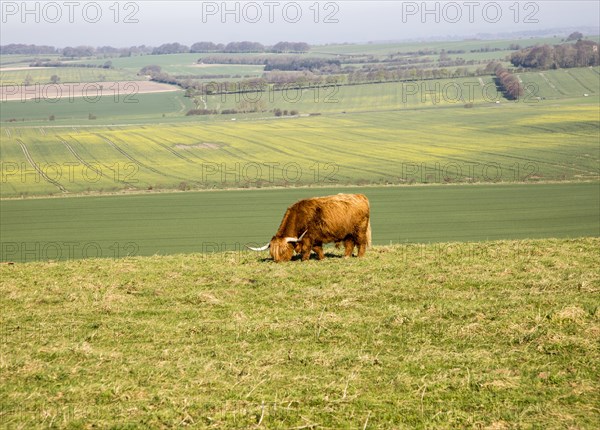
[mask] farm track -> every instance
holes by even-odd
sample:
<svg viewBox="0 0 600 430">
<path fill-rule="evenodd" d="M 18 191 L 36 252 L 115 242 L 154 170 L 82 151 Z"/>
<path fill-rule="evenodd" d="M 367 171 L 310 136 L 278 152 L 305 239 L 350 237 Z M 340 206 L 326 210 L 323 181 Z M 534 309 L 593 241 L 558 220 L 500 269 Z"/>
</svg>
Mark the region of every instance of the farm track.
<svg viewBox="0 0 600 430">
<path fill-rule="evenodd" d="M 172 148 L 148 136 L 146 136 L 140 133 L 135 132 L 131 132 L 130 134 L 141 138 L 150 141 L 159 146 L 176 157 L 187 162 L 192 164 L 196 164 L 194 161 L 181 154 Z"/>
<path fill-rule="evenodd" d="M 93 133 L 102 139 L 107 143 L 114 149 L 120 153 L 126 158 L 131 161 L 135 164 L 162 176 L 167 176 L 158 170 L 141 162 L 129 154 L 110 139 L 99 133 Z"/>
<path fill-rule="evenodd" d="M 536 93 L 533 91 L 529 89 L 528 85 L 525 84 L 520 75 L 517 74 L 516 76 L 519 82 L 530 97 L 533 98 L 537 97 Z"/>
<path fill-rule="evenodd" d="M 596 94 L 594 90 L 583 83 L 580 78 L 579 78 L 573 74 L 568 70 L 566 70 L 566 73 L 580 85 L 590 93 L 592 94 Z"/>
<path fill-rule="evenodd" d="M 546 77 L 544 73 L 540 72 L 539 74 L 548 85 L 553 89 L 563 96 L 567 95 L 563 92 L 563 91 L 559 89 Z"/>
<path fill-rule="evenodd" d="M 66 188 L 63 185 L 47 176 L 47 175 L 38 165 L 33 159 L 30 154 L 25 144 L 21 139 L 17 139 L 17 141 L 20 145 L 23 152 L 27 160 L 31 165 L 45 180 L 58 188 L 61 192 L 66 193 L 68 192 Z"/>
<path fill-rule="evenodd" d="M 66 140 L 60 136 L 57 136 L 58 140 L 66 147 L 77 160 L 100 176 L 103 176 L 103 173 L 83 159 Z"/>
<path fill-rule="evenodd" d="M 148 170 L 161 176 L 183 181 L 191 181 L 199 185 L 199 182 L 188 178 L 184 178 L 179 176 L 172 175 L 159 171 L 159 170 L 140 161 L 131 155 L 110 139 L 103 135 L 99 133 L 93 133 L 102 139 L 107 143 L 114 149 L 120 153 L 132 162 L 140 167 Z"/>
<path fill-rule="evenodd" d="M 116 171 L 110 166 L 105 163 L 99 161 L 98 159 L 88 152 L 90 156 L 94 161 L 96 163 L 103 166 L 109 170 L 113 174 L 112 178 L 116 178 L 116 182 L 122 183 L 122 184 L 126 185 L 131 188 L 137 188 L 137 186 L 131 182 L 125 181 L 120 179 L 117 171 Z M 75 141 L 80 147 L 84 148 L 86 147 L 73 136 L 69 134 L 69 138 Z M 80 155 L 73 147 L 73 151 L 80 156 Z M 73 128 L 78 134 L 80 132 L 74 128 Z M 82 156 L 80 160 L 84 160 Z"/>
<path fill-rule="evenodd" d="M 78 161 L 94 172 L 101 177 L 106 177 L 106 175 L 100 170 L 95 167 L 89 163 L 84 159 L 80 155 L 63 137 L 57 136 L 58 140 L 65 146 Z M 115 171 L 108 166 L 105 165 L 110 171 L 114 173 L 113 179 L 117 182 L 130 187 L 135 187 L 135 185 L 127 181 L 121 180 L 118 176 Z"/>
</svg>

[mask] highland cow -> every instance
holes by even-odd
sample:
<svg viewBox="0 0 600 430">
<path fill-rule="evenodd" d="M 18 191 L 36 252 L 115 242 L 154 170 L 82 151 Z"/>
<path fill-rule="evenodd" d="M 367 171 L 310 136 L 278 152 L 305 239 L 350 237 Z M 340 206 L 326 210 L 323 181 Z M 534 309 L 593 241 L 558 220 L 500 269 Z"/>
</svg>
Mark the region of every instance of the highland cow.
<svg viewBox="0 0 600 430">
<path fill-rule="evenodd" d="M 255 251 L 262 251 L 268 249 L 275 262 L 290 261 L 295 252 L 301 254 L 303 262 L 309 259 L 311 251 L 315 252 L 319 260 L 324 259 L 323 244 L 332 242 L 345 244 L 345 257 L 351 257 L 355 246 L 358 248 L 358 257 L 364 256 L 367 246 L 371 246 L 370 206 L 367 197 L 361 194 L 339 194 L 331 196 L 310 198 L 298 201 L 288 208 L 277 232 L 268 244 L 259 248 L 248 247 Z"/>
</svg>

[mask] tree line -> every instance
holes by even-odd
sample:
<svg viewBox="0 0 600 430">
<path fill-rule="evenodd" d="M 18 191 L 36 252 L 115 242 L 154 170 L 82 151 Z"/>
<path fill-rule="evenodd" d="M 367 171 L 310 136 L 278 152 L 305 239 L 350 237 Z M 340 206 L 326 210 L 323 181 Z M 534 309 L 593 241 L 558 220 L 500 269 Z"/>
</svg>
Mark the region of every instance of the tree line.
<svg viewBox="0 0 600 430">
<path fill-rule="evenodd" d="M 205 41 L 195 43 L 189 47 L 179 43 L 167 43 L 153 49 L 152 54 L 156 55 L 180 53 L 264 53 L 268 52 L 275 53 L 305 53 L 310 49 L 310 45 L 304 42 L 279 42 L 272 46 L 266 46 L 258 42 L 245 41 L 237 42 L 231 42 L 227 44 L 217 44 Z"/>
<path fill-rule="evenodd" d="M 499 63 L 493 63 L 489 66 L 494 68 L 497 83 L 507 99 L 512 100 L 516 100 L 523 96 L 524 92 L 524 88 L 518 78 Z"/>
<path fill-rule="evenodd" d="M 6 45 L 0 45 L 0 54 L 5 55 L 15 54 L 26 55 L 60 55 L 66 57 L 80 57 L 103 56 L 107 57 L 122 56 L 122 57 L 135 55 L 150 54 L 154 48 L 144 45 L 121 48 L 117 48 L 109 46 L 95 47 L 82 45 L 73 47 L 69 46 L 62 48 L 57 48 L 53 46 L 41 45 L 11 44 Z"/>
<path fill-rule="evenodd" d="M 584 40 L 580 39 L 575 44 L 569 43 L 554 45 L 542 45 L 520 50 L 511 54 L 510 61 L 515 67 L 532 68 L 545 70 L 550 69 L 579 67 L 600 66 L 600 55 L 597 43 L 590 40 Z"/>
<path fill-rule="evenodd" d="M 75 63 L 56 61 L 43 61 L 39 60 L 29 64 L 30 67 L 53 67 L 62 68 L 66 67 L 79 68 L 91 68 L 112 69 L 113 67 L 111 60 L 105 62 L 104 64 L 79 63 Z"/>
<path fill-rule="evenodd" d="M 109 46 L 95 47 L 85 45 L 60 48 L 46 45 L 24 44 L 14 44 L 0 45 L 0 55 L 16 54 L 25 55 L 60 55 L 66 57 L 116 56 L 153 55 L 184 53 L 289 53 L 305 53 L 310 49 L 310 45 L 304 42 L 279 42 L 272 46 L 266 46 L 258 42 L 242 41 L 240 42 L 231 42 L 227 44 L 216 44 L 212 42 L 197 42 L 189 46 L 178 43 L 167 43 L 154 47 L 143 45 L 119 48 Z"/>
</svg>

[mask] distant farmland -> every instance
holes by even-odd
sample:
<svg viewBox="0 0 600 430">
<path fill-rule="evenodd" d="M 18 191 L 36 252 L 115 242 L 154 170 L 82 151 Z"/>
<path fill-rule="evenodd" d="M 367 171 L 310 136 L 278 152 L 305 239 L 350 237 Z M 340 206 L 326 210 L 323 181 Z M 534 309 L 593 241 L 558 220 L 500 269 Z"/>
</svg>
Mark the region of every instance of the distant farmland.
<svg viewBox="0 0 600 430">
<path fill-rule="evenodd" d="M 22 102 L 31 100 L 35 103 L 42 103 L 47 104 L 65 101 L 73 104 L 75 98 L 84 98 L 84 102 L 88 104 L 98 103 L 104 96 L 113 103 L 117 103 L 120 98 L 126 103 L 137 103 L 135 97 L 139 94 L 162 92 L 180 91 L 179 87 L 155 82 L 135 80 L 137 81 L 95 82 L 80 82 L 68 84 L 63 83 L 42 85 L 5 85 L 0 87 L 0 98 L 1 102 L 16 101 Z"/>
<path fill-rule="evenodd" d="M 473 109 L 435 109 L 434 116 L 418 110 L 381 112 L 272 120 L 204 122 L 201 127 L 193 123 L 148 125 L 120 127 L 38 127 L 32 128 L 4 127 L 0 147 L 2 151 L 2 196 L 57 194 L 92 192 L 124 190 L 240 188 L 313 185 L 442 183 L 463 182 L 526 182 L 599 179 L 597 104 L 562 103 L 557 105 L 542 103 L 533 107 L 517 103 Z M 156 104 L 145 103 L 136 109 L 168 109 L 165 103 L 171 97 L 166 94 L 145 96 L 158 98 Z M 60 186 L 35 173 L 33 164 L 53 178 Z M 177 100 L 171 100 L 171 110 L 177 109 Z M 108 112 L 113 104 L 103 106 Z"/>
<path fill-rule="evenodd" d="M 0 85 L 23 85 L 25 81 L 29 78 L 31 83 L 44 84 L 52 83 L 51 77 L 55 75 L 59 77 L 61 83 L 95 82 L 106 81 L 104 82 L 116 81 L 139 80 L 139 76 L 132 72 L 118 69 L 89 68 L 79 67 L 34 67 L 18 70 L 14 70 L 10 67 L 7 69 L 0 69 Z"/>
<path fill-rule="evenodd" d="M 49 87 L 48 100 L 25 104 L 14 101 L 3 102 L 0 121 L 8 126 L 7 121 L 17 120 L 23 125 L 38 125 L 47 124 L 50 115 L 56 115 L 52 125 L 104 125 L 138 123 L 142 115 L 149 122 L 164 121 L 162 114 L 167 115 L 170 122 L 199 122 L 247 118 L 274 118 L 274 109 L 294 111 L 301 115 L 363 112 L 368 111 L 446 108 L 456 108 L 462 111 L 465 106 L 485 106 L 496 103 L 526 105 L 530 107 L 541 107 L 550 100 L 566 103 L 598 103 L 600 68 L 580 68 L 576 69 L 521 73 L 517 75 L 525 87 L 525 95 L 517 102 L 509 102 L 502 95 L 491 76 L 388 82 L 354 85 L 331 85 L 299 90 L 292 86 L 283 90 L 271 90 L 260 93 L 255 92 L 222 94 L 197 97 L 195 107 L 192 98 L 184 97 L 184 91 L 177 92 L 178 104 L 186 108 L 176 111 L 161 108 L 160 97 L 155 103 L 149 99 L 136 105 L 124 103 L 124 97 L 131 92 L 122 91 L 115 102 L 115 91 L 107 91 L 107 96 L 90 102 L 82 98 L 70 100 L 66 96 L 57 101 L 53 99 L 54 93 Z M 185 117 L 185 113 L 194 107 L 207 109 L 218 114 Z M 220 88 L 221 80 L 204 80 L 202 86 L 209 89 Z M 97 105 L 114 106 L 106 111 L 94 112 Z M 233 115 L 221 115 L 222 110 L 239 111 Z M 88 119 L 87 112 L 97 114 L 93 123 Z M 257 113 L 247 113 L 253 110 Z"/>
</svg>

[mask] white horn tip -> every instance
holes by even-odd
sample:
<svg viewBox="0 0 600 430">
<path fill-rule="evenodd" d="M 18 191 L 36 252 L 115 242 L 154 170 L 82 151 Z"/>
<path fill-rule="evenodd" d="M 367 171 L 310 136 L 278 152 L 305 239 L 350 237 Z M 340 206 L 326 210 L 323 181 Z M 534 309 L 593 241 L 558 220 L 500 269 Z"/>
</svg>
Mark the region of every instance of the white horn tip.
<svg viewBox="0 0 600 430">
<path fill-rule="evenodd" d="M 256 247 L 250 247 L 249 245 L 245 245 L 247 248 L 253 251 L 262 251 L 266 250 L 270 247 L 270 243 L 268 243 L 268 244 L 262 247 L 254 248 Z"/>
</svg>

